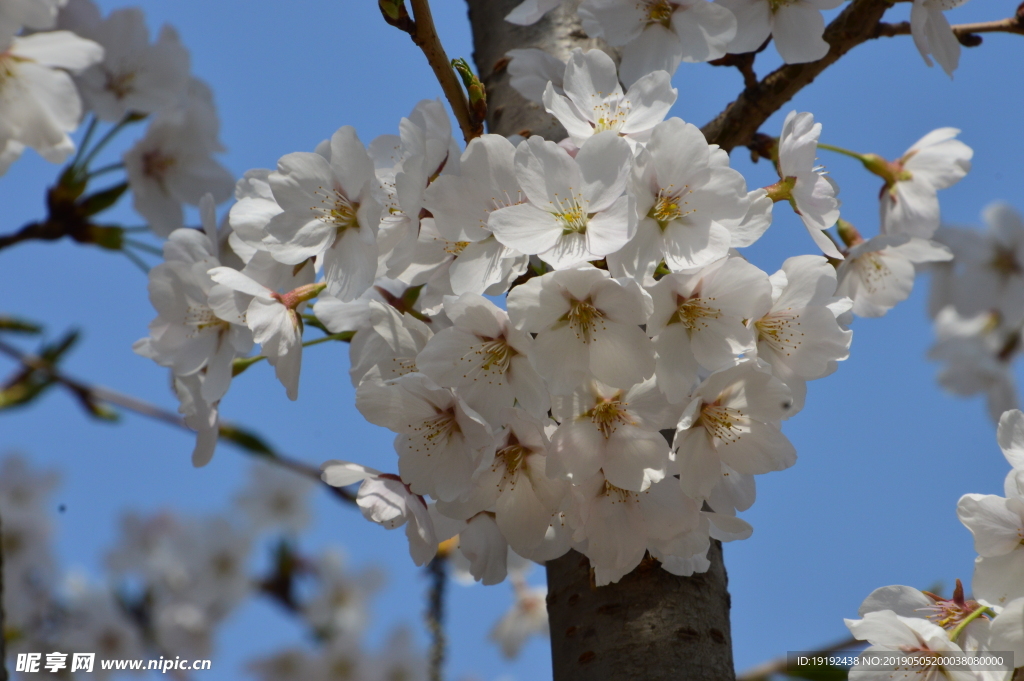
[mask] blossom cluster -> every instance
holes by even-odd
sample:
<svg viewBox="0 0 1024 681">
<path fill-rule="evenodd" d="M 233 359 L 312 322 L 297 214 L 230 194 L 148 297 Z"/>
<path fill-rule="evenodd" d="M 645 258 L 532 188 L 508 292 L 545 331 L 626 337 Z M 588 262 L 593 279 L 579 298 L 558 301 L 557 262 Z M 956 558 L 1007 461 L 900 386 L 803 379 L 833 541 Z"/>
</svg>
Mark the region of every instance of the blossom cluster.
<svg viewBox="0 0 1024 681">
<path fill-rule="evenodd" d="M 985 395 L 990 417 L 996 422 L 1003 412 L 1018 407 L 1016 382 L 1013 375 L 1013 363 L 1022 350 L 1021 335 L 1024 325 L 1024 222 L 1019 214 L 1007 204 L 997 202 L 984 210 L 984 218 L 988 225 L 987 231 L 945 226 L 939 230 L 935 238 L 945 244 L 956 257 L 952 262 L 933 267 L 930 309 L 934 319 L 937 341 L 930 353 L 930 357 L 944 363 L 938 382 L 949 391 L 964 396 L 981 393 Z"/>
<path fill-rule="evenodd" d="M 831 45 L 824 39 L 825 25 L 822 11 L 841 7 L 843 0 L 611 0 L 582 0 L 577 9 L 578 17 L 588 37 L 602 39 L 622 52 L 622 81 L 630 85 L 652 71 L 663 70 L 671 74 L 684 62 L 708 62 L 726 55 L 759 52 L 772 40 L 785 64 L 815 62 L 828 54 Z M 946 10 L 965 4 L 968 0 L 913 0 L 910 15 L 910 28 L 914 43 L 927 65 L 932 66 L 932 56 L 951 78 L 958 65 L 961 45 L 944 14 Z M 523 0 L 505 19 L 513 24 L 526 25 L 536 23 L 548 12 L 565 4 L 565 0 Z M 543 50 L 514 50 L 513 61 L 526 59 L 509 70 L 532 70 L 546 61 Z"/>
<path fill-rule="evenodd" d="M 358 409 L 368 421 L 396 432 L 397 473 L 334 459 L 324 466 L 324 480 L 335 486 L 360 485 L 357 501 L 368 519 L 390 528 L 404 526 L 416 564 L 429 562 L 440 544 L 455 535 L 473 576 L 489 584 L 505 579 L 509 552 L 541 563 L 576 548 L 590 558 L 599 584 L 620 579 L 648 553 L 678 575 L 706 569 L 708 541 L 745 538 L 752 528 L 736 515 L 754 502 L 754 476 L 789 467 L 797 458 L 780 425 L 804 405 L 807 382 L 830 374 L 849 353 L 849 314 L 880 315 L 908 295 L 917 263 L 949 259 L 949 251 L 929 238 L 938 226 L 936 193 L 966 173 L 971 152 L 949 128 L 930 133 L 892 164 L 876 157 L 870 169 L 887 179 L 882 198 L 883 235 L 866 242 L 840 223 L 841 244 L 826 231 L 839 220 L 838 186 L 816 163 L 821 126 L 809 113 L 791 112 L 772 151 L 780 182 L 750 191 L 724 151 L 706 141 L 699 128 L 666 115 L 677 97 L 666 71 L 649 72 L 623 91 L 614 61 L 601 51 L 576 51 L 564 66 L 560 88 L 547 81 L 541 100 L 569 134 L 561 142 L 482 135 L 460 152 L 441 103 L 422 101 L 398 129 L 366 145 L 346 126 L 311 152 L 288 153 L 273 169 L 251 170 L 239 181 L 225 227 L 218 231 L 211 197 L 202 202 L 203 231 L 175 230 L 164 246 L 165 261 L 150 273 L 150 297 L 159 314 L 135 350 L 172 369 L 187 422 L 200 433 L 193 461 L 200 466 L 211 457 L 219 429 L 218 404 L 229 388 L 236 363 L 256 342 L 292 400 L 297 399 L 305 324 L 350 340 L 350 373 Z M 772 276 L 746 261 L 736 249 L 752 245 L 771 224 L 776 202 L 788 202 L 823 255 L 793 256 Z"/>
<path fill-rule="evenodd" d="M 934 661 L 937 656 L 968 652 L 1011 652 L 1017 665 L 1024 659 L 1024 529 L 1024 415 L 1018 409 L 1004 412 L 999 420 L 997 441 L 1011 467 L 1004 483 L 1004 496 L 965 494 L 957 504 L 957 516 L 973 535 L 977 557 L 972 581 L 973 598 L 966 598 L 959 579 L 951 599 L 905 586 L 888 586 L 877 589 L 865 599 L 859 610 L 860 620 L 845 620 L 855 638 L 871 643 L 866 652 L 899 650 L 920 660 L 918 666 L 898 670 L 898 674 L 927 679 L 951 678 L 982 681 L 1005 681 L 1013 676 L 1014 669 L 999 670 L 989 666 L 962 670 L 949 670 Z M 893 669 L 856 665 L 850 670 L 850 679 L 892 679 Z"/>
<path fill-rule="evenodd" d="M 296 551 L 297 537 L 309 521 L 308 501 L 314 482 L 264 462 L 253 466 L 249 480 L 227 512 L 191 517 L 164 511 L 149 515 L 125 514 L 119 539 L 106 556 L 103 581 L 94 581 L 73 571 L 62 573 L 50 550 L 49 494 L 58 482 L 54 473 L 34 470 L 17 454 L 0 459 L 0 514 L 3 518 L 5 632 L 11 654 L 58 650 L 96 654 L 100 659 L 211 658 L 217 628 L 249 598 L 261 595 L 272 598 L 292 612 L 319 644 L 272 653 L 247 664 L 257 679 L 314 681 L 337 678 L 337 669 L 348 668 L 360 679 L 427 679 L 427 661 L 404 628 L 397 628 L 379 651 L 368 649 L 361 639 L 370 619 L 370 600 L 381 584 L 381 574 L 375 569 L 352 571 L 337 550 L 328 548 L 317 555 L 303 556 Z M 277 535 L 272 578 L 253 579 L 252 555 L 269 536 Z M 90 673 L 73 674 L 70 678 L 108 678 L 111 672 L 96 665 Z"/>
</svg>

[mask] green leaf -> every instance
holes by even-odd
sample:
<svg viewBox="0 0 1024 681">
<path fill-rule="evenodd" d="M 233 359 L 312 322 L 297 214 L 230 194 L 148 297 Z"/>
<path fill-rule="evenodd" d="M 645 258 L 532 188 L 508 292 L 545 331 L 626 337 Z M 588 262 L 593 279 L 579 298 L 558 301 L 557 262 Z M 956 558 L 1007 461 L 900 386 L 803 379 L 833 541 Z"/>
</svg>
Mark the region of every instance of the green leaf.
<svg viewBox="0 0 1024 681">
<path fill-rule="evenodd" d="M 0 316 L 0 331 L 8 331 L 17 333 L 34 334 L 38 334 L 42 332 L 43 327 L 34 323 L 13 317 Z"/>
<path fill-rule="evenodd" d="M 85 216 L 91 216 L 96 214 L 111 207 L 118 201 L 128 188 L 128 184 L 125 182 L 87 196 L 80 203 L 81 214 Z"/>
<path fill-rule="evenodd" d="M 257 435 L 249 431 L 244 430 L 236 426 L 228 424 L 221 424 L 219 434 L 221 439 L 226 440 L 254 454 L 276 458 L 276 454 L 270 446 L 261 438 Z"/>
</svg>

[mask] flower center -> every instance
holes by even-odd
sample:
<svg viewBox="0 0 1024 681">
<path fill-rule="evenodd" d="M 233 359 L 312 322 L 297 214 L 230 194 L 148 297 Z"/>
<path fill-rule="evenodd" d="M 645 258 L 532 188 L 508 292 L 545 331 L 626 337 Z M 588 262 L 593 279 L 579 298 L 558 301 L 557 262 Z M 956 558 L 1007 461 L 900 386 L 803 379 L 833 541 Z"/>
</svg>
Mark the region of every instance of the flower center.
<svg viewBox="0 0 1024 681">
<path fill-rule="evenodd" d="M 667 0 L 647 0 L 646 4 L 647 24 L 661 24 L 667 28 L 671 28 L 671 18 L 673 14 L 679 6 L 678 4 Z"/>
<path fill-rule="evenodd" d="M 509 370 L 512 358 L 518 354 L 513 348 L 509 346 L 505 338 L 488 339 L 484 344 L 482 344 L 476 352 L 484 356 L 484 361 L 480 366 L 481 370 L 501 374 L 506 374 Z"/>
<path fill-rule="evenodd" d="M 583 301 L 572 299 L 570 303 L 570 310 L 561 320 L 567 321 L 570 327 L 575 331 L 577 338 L 589 344 L 592 330 L 599 324 L 604 328 L 604 313 L 596 308 L 589 297 Z"/>
<path fill-rule="evenodd" d="M 195 328 L 195 334 L 189 334 L 194 336 L 207 329 L 211 328 L 225 330 L 231 325 L 215 316 L 211 308 L 200 305 L 189 305 L 184 320 L 185 325 Z"/>
<path fill-rule="evenodd" d="M 467 241 L 459 241 L 453 242 L 447 241 L 444 250 L 445 252 L 454 255 L 460 255 L 471 242 Z"/>
<path fill-rule="evenodd" d="M 880 256 L 879 252 L 871 252 L 862 255 L 856 259 L 855 265 L 862 281 L 869 292 L 874 293 L 879 290 L 886 288 L 885 283 L 887 278 L 891 276 L 892 272 Z"/>
<path fill-rule="evenodd" d="M 577 196 L 565 200 L 559 199 L 556 195 L 556 200 L 558 208 L 553 214 L 561 223 L 563 228 L 563 235 L 577 233 L 581 234 L 586 232 L 589 217 L 584 207 Z"/>
<path fill-rule="evenodd" d="M 744 423 L 746 419 L 744 414 L 738 410 L 714 403 L 702 406 L 700 421 L 710 436 L 717 438 L 724 444 L 733 444 L 739 441 L 744 433 L 748 430 Z"/>
<path fill-rule="evenodd" d="M 1022 268 L 1016 257 L 1015 253 L 1011 249 L 997 246 L 995 252 L 994 256 L 990 264 L 990 266 L 1004 276 L 1009 276 L 1021 273 Z"/>
<path fill-rule="evenodd" d="M 607 496 L 613 499 L 612 503 L 623 503 L 631 500 L 638 501 L 636 493 L 614 486 L 606 480 L 599 496 Z"/>
<path fill-rule="evenodd" d="M 695 209 L 686 209 L 688 202 L 683 198 L 692 193 L 688 185 L 684 185 L 682 191 L 674 191 L 673 186 L 660 189 L 655 203 L 649 211 L 648 216 L 656 221 L 663 230 L 673 221 L 695 212 Z"/>
<path fill-rule="evenodd" d="M 163 187 L 165 175 L 176 163 L 176 158 L 170 155 L 166 155 L 159 149 L 153 149 L 142 154 L 142 164 L 143 174 L 157 182 Z"/>
<path fill-rule="evenodd" d="M 586 414 L 606 439 L 610 438 L 618 428 L 619 424 L 634 424 L 626 411 L 627 403 L 621 402 L 618 393 L 615 397 L 603 400 L 596 404 L 594 408 L 590 410 Z"/>
<path fill-rule="evenodd" d="M 790 5 L 795 4 L 798 0 L 769 0 L 769 4 L 770 10 L 773 14 L 777 12 L 780 8 Z"/>
<path fill-rule="evenodd" d="M 773 314 L 768 315 L 754 323 L 759 335 L 759 340 L 763 340 L 776 350 L 788 356 L 801 344 L 804 333 L 792 327 L 800 327 L 799 316 L 788 316 L 784 313 L 790 312 L 791 307 Z"/>
<path fill-rule="evenodd" d="M 322 197 L 320 206 L 311 207 L 311 210 L 319 213 L 319 220 L 335 225 L 337 235 L 341 236 L 348 228 L 358 229 L 357 211 L 360 203 L 351 201 L 338 187 L 330 191 L 325 191 L 323 187 L 319 187 L 314 194 Z"/>
<path fill-rule="evenodd" d="M 452 436 L 461 432 L 455 417 L 454 407 L 451 407 L 433 417 L 427 419 L 413 429 L 414 433 L 425 440 L 429 447 L 442 446 L 448 442 Z"/>
<path fill-rule="evenodd" d="M 677 295 L 677 308 L 667 324 L 680 323 L 691 332 L 702 327 L 707 329 L 708 325 L 705 319 L 716 319 L 721 316 L 721 310 L 710 305 L 716 298 L 702 298 L 698 296 L 687 298 Z"/>
<path fill-rule="evenodd" d="M 134 91 L 134 82 L 136 75 L 134 72 L 115 74 L 107 71 L 105 81 L 105 89 L 113 94 L 119 100 L 124 98 Z"/>
</svg>

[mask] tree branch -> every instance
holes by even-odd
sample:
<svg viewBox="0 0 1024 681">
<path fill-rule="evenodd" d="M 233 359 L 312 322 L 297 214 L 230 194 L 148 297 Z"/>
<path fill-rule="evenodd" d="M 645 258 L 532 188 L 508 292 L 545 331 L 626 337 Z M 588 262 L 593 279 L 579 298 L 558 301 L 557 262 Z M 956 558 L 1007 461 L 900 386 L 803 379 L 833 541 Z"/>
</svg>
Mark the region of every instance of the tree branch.
<svg viewBox="0 0 1024 681">
<path fill-rule="evenodd" d="M 404 3 L 380 1 L 385 20 L 392 25 L 409 34 L 414 43 L 421 49 L 439 82 L 458 122 L 466 143 L 483 134 L 483 120 L 477 120 L 472 114 L 460 80 L 445 51 L 436 30 L 432 17 L 428 0 L 410 0 L 414 16 L 410 20 L 404 10 Z M 389 12 L 395 12 L 398 16 L 390 16 Z"/>
<path fill-rule="evenodd" d="M 788 658 L 784 656 L 758 665 L 738 675 L 735 681 L 767 681 L 773 676 L 785 673 L 789 668 Z M 863 641 L 850 637 L 819 649 L 814 653 L 823 655 L 848 649 L 858 645 L 864 645 Z"/>
<path fill-rule="evenodd" d="M 443 667 L 447 643 L 444 628 L 445 605 L 444 601 L 447 582 L 447 557 L 440 553 L 429 563 L 427 568 L 431 582 L 428 594 L 428 609 L 426 615 L 427 626 L 431 637 L 431 644 L 429 666 L 429 681 L 443 681 Z"/>
<path fill-rule="evenodd" d="M 181 415 L 137 398 L 100 385 L 91 385 L 66 375 L 41 357 L 23 352 L 0 339 L 0 352 L 16 360 L 27 369 L 43 373 L 68 390 L 84 404 L 106 403 L 192 432 Z M 255 455 L 298 474 L 315 479 L 334 495 L 348 503 L 355 503 L 356 496 L 348 490 L 333 487 L 322 481 L 319 468 L 296 459 L 278 454 L 257 437 L 245 430 L 223 421 L 220 425 L 220 438 L 234 444 L 251 455 Z"/>
<path fill-rule="evenodd" d="M 953 33 L 963 45 L 970 47 L 979 45 L 981 41 L 976 35 L 986 33 L 1008 33 L 1024 35 L 1024 25 L 1020 15 L 995 21 L 958 24 L 952 26 Z M 911 31 L 910 22 L 890 23 L 880 22 L 876 29 L 875 37 L 891 37 L 901 35 L 909 35 Z"/>
<path fill-rule="evenodd" d="M 879 21 L 887 9 L 892 6 L 894 0 L 855 0 L 825 29 L 824 38 L 831 46 L 827 55 L 816 62 L 784 65 L 767 76 L 754 86 L 747 88 L 713 120 L 701 129 L 709 143 L 717 144 L 727 151 L 735 147 L 747 144 L 767 118 L 779 109 L 822 72 L 854 47 L 874 37 Z"/>
</svg>

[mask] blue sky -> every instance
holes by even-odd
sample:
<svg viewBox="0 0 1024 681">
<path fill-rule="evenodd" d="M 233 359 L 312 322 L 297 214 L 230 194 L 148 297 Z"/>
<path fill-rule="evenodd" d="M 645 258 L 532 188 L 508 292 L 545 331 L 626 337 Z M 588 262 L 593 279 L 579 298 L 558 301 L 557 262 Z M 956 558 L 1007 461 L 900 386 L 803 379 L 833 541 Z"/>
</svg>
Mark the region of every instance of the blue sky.
<svg viewBox="0 0 1024 681">
<path fill-rule="evenodd" d="M 974 555 L 969 534 L 956 519 L 955 502 L 964 492 L 999 493 L 1007 467 L 980 399 L 961 400 L 942 393 L 935 383 L 936 366 L 924 357 L 934 337 L 926 315 L 927 280 L 922 277 L 910 299 L 879 320 L 856 320 L 851 356 L 834 375 L 810 384 L 806 409 L 784 425 L 801 458 L 791 470 L 759 477 L 757 502 L 744 516 L 756 528 L 751 539 L 726 546 L 737 670 L 794 650 L 807 650 L 846 636 L 843 622 L 873 588 L 893 583 L 925 587 L 970 578 Z M 251 167 L 272 167 L 283 153 L 310 149 L 342 125 L 354 125 L 364 143 L 396 127 L 420 99 L 441 96 L 439 87 L 409 38 L 383 23 L 373 2 L 228 0 L 140 2 L 154 31 L 165 21 L 177 27 L 192 54 L 194 73 L 211 84 L 220 110 L 226 165 L 238 176 Z M 982 46 L 965 51 L 954 80 L 924 65 L 908 36 L 878 40 L 857 48 L 768 121 L 762 131 L 776 135 L 790 109 L 812 111 L 824 127 L 822 141 L 893 158 L 934 127 L 955 126 L 975 152 L 974 167 L 965 180 L 939 195 L 946 224 L 977 225 L 983 206 L 1001 198 L 1024 210 L 1020 112 L 1024 110 L 1022 37 L 991 34 Z M 103 552 L 114 542 L 120 511 L 171 508 L 196 515 L 225 508 L 245 477 L 247 459 L 226 446 L 204 470 L 190 467 L 191 436 L 129 415 L 117 426 L 89 421 L 67 395 L 54 391 L 32 409 L 0 416 L 0 450 L 20 449 L 39 464 L 60 469 L 64 480 L 52 503 L 68 509 L 57 517 L 56 547 L 64 565 L 99 575 Z M 28 243 L 0 253 L 1 311 L 44 321 L 51 335 L 73 326 L 83 329 L 83 340 L 65 366 L 74 375 L 174 408 L 164 370 L 130 351 L 152 317 L 143 275 L 123 257 L 67 243 Z M 289 402 L 267 366 L 256 366 L 238 379 L 221 408 L 226 418 L 254 426 L 281 450 L 316 465 L 337 457 L 387 469 L 395 465 L 390 432 L 364 422 L 355 410 L 345 346 L 330 344 L 308 350 L 298 403 Z M 388 589 L 375 600 L 371 643 L 398 621 L 419 625 L 426 582 L 408 557 L 402 532 L 386 532 L 320 493 L 315 500 L 317 523 L 302 543 L 305 547 L 342 546 L 354 566 L 377 564 L 388 572 Z M 484 635 L 510 602 L 510 587 L 453 587 L 449 610 L 450 678 L 550 678 L 548 643 L 537 639 L 514 664 L 505 664 Z M 300 640 L 301 630 L 267 604 L 254 604 L 238 612 L 222 631 L 214 664 L 217 679 L 242 679 L 241 661 Z M 673 80 L 680 94 L 672 114 L 701 126 L 736 96 L 743 84 L 736 70 L 684 64 Z M 58 171 L 29 151 L 0 181 L 3 234 L 43 215 L 43 193 Z M 877 233 L 879 181 L 849 159 L 821 152 L 821 159 L 842 189 L 843 215 L 867 236 Z M 771 274 L 790 256 L 815 251 L 797 216 L 781 209 L 767 235 L 744 254 Z M 435 18 L 450 56 L 472 56 L 468 24 L 461 0 L 435 0 Z M 986 0 L 947 13 L 953 23 L 1010 17 L 1017 2 Z M 744 148 L 732 160 L 754 187 L 775 181 L 768 164 L 751 165 Z M 779 61 L 770 48 L 755 66 L 762 75 Z M 126 224 L 141 223 L 126 207 L 115 215 Z M 890 13 L 896 21 L 907 14 L 903 5 Z M 0 376 L 13 368 L 0 358 Z M 120 5 L 102 0 L 105 12 Z"/>
</svg>

